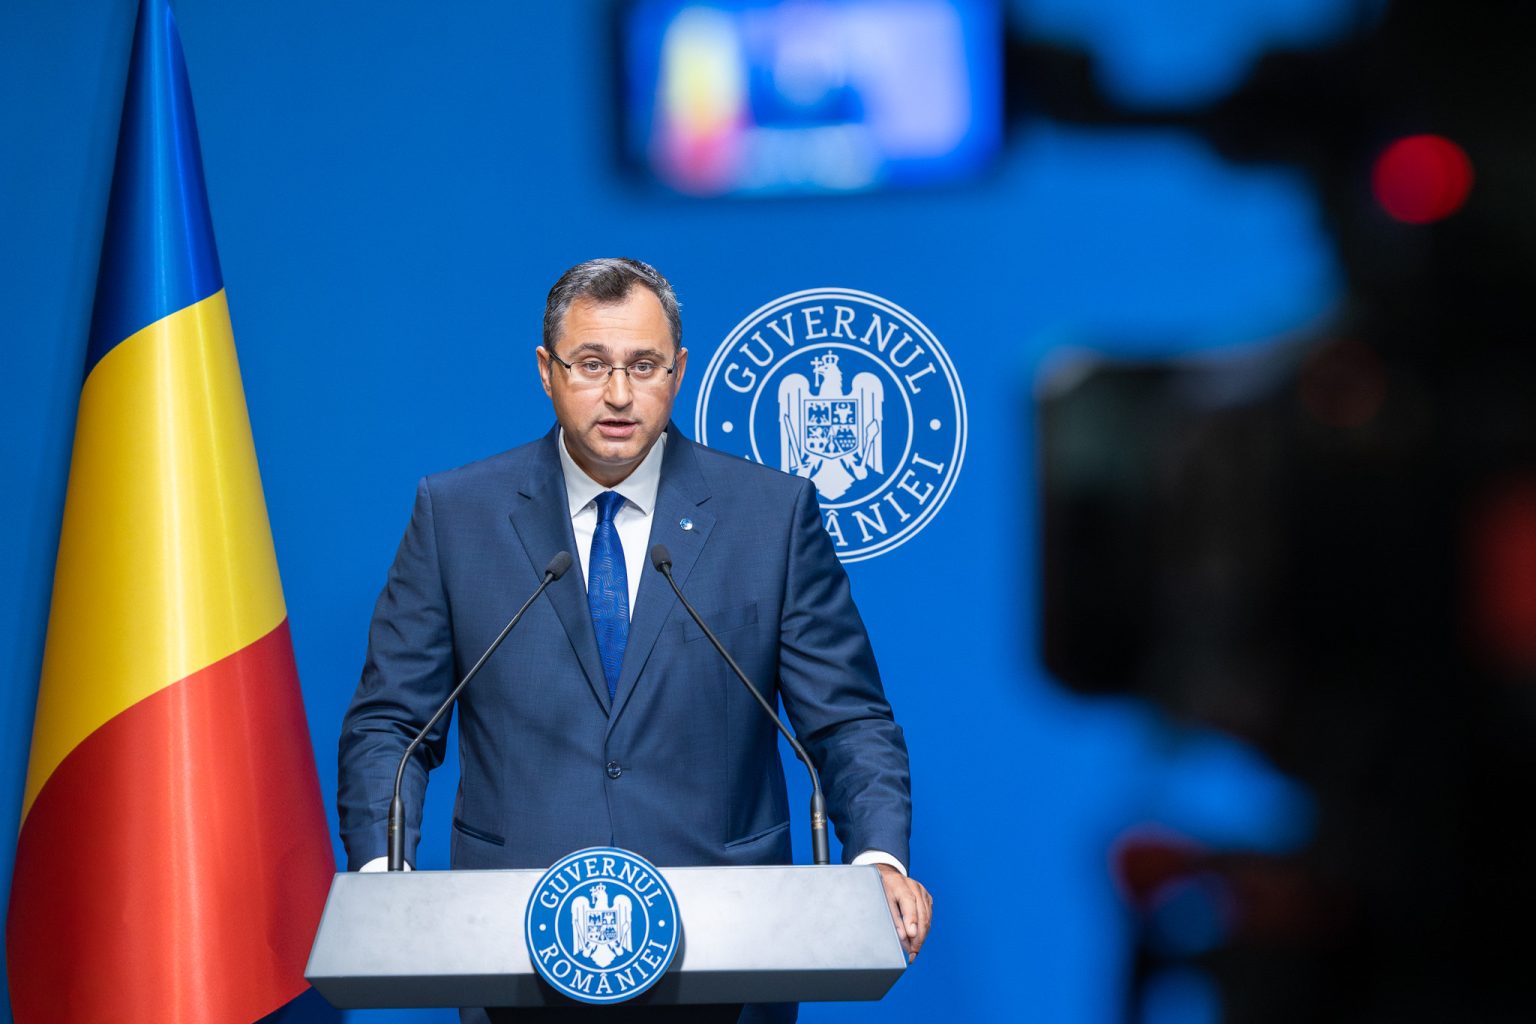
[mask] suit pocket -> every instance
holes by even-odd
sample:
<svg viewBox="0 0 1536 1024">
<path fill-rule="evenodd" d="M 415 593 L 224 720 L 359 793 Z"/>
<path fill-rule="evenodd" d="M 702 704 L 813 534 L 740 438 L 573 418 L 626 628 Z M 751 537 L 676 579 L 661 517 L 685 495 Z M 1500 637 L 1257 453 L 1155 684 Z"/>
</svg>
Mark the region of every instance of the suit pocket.
<svg viewBox="0 0 1536 1024">
<path fill-rule="evenodd" d="M 479 841 L 497 846 L 506 846 L 504 837 L 478 829 L 468 825 L 455 816 L 452 824 L 454 830 L 465 836 Z"/>
<path fill-rule="evenodd" d="M 757 844 L 770 845 L 777 836 L 790 828 L 790 822 L 785 821 L 771 827 L 741 838 L 727 842 L 724 848 L 734 851 Z"/>
<path fill-rule="evenodd" d="M 724 610 L 700 609 L 700 616 L 715 634 L 720 635 L 758 622 L 757 605 L 755 601 L 746 605 Z M 704 633 L 690 617 L 686 617 L 686 611 L 679 609 L 680 613 L 685 616 L 682 622 L 684 639 L 689 642 L 706 639 Z"/>
</svg>

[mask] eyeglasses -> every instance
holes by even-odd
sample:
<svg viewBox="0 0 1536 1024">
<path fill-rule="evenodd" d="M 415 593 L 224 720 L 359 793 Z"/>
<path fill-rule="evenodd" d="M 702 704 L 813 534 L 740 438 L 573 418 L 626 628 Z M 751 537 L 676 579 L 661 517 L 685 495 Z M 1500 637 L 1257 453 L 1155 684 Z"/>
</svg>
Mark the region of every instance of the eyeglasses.
<svg viewBox="0 0 1536 1024">
<path fill-rule="evenodd" d="M 615 371 L 622 371 L 634 386 L 644 388 L 660 388 L 674 372 L 676 365 L 664 366 L 652 359 L 639 359 L 627 366 L 611 364 L 602 360 L 590 357 L 571 362 L 565 361 L 550 351 L 549 356 L 568 371 L 572 384 L 578 387 L 603 387 Z"/>
</svg>

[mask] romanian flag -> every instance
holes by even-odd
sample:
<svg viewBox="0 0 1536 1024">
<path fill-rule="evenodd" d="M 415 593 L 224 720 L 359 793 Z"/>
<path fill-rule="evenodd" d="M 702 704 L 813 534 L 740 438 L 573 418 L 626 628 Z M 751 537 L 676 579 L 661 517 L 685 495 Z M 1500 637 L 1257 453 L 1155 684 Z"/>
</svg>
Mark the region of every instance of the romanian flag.
<svg viewBox="0 0 1536 1024">
<path fill-rule="evenodd" d="M 11 1006 L 19 1024 L 251 1022 L 304 991 L 303 968 L 334 868 L 210 221 L 190 93 L 178 33 L 166 0 L 142 0 L 136 28 L 74 444 L 7 922 Z"/>
</svg>

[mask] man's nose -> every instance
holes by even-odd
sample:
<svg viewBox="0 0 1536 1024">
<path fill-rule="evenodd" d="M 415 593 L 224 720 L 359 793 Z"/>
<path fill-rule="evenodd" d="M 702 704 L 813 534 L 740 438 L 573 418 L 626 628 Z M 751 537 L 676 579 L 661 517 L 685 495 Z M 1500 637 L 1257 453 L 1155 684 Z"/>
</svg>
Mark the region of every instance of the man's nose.
<svg viewBox="0 0 1536 1024">
<path fill-rule="evenodd" d="M 613 368 L 610 373 L 605 383 L 605 398 L 609 404 L 619 407 L 626 406 L 631 403 L 633 396 L 633 386 L 625 369 L 619 368 Z"/>
</svg>

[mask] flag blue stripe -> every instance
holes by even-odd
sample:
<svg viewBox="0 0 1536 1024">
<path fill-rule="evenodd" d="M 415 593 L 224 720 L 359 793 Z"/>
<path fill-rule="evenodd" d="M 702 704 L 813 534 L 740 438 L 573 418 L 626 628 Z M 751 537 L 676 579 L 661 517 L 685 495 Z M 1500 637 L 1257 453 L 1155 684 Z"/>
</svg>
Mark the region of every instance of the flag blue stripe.
<svg viewBox="0 0 1536 1024">
<path fill-rule="evenodd" d="M 166 316 L 210 296 L 223 286 L 215 247 L 188 78 L 174 18 L 166 0 L 141 0 L 127 85 L 85 369 L 86 375 L 117 343 Z"/>
</svg>

